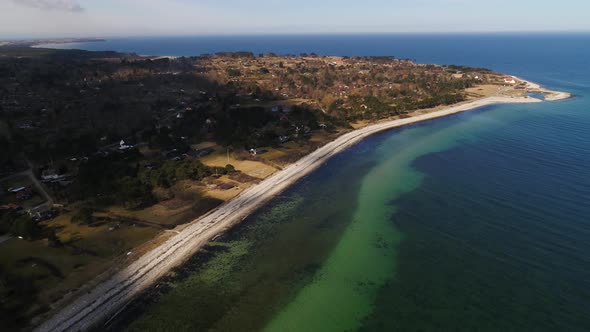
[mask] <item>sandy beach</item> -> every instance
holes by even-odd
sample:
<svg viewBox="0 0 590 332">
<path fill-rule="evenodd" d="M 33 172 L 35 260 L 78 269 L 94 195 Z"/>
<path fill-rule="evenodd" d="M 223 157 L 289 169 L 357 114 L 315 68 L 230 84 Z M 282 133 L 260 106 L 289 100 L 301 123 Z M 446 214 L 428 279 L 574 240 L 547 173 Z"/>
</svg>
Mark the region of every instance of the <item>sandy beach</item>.
<svg viewBox="0 0 590 332">
<path fill-rule="evenodd" d="M 536 83 L 528 81 L 518 77 L 513 76 L 516 80 L 521 81 L 526 83 L 526 89 L 530 92 L 536 93 L 540 93 L 545 95 L 545 101 L 556 101 L 571 98 L 572 96 L 570 93 L 550 90 L 544 88 L 540 85 Z"/>
<path fill-rule="evenodd" d="M 537 103 L 543 101 L 528 97 L 512 97 L 492 96 L 464 103 L 429 113 L 422 113 L 412 117 L 381 122 L 357 129 L 341 136 L 245 191 L 208 214 L 196 220 L 160 245 L 139 258 L 106 281 L 100 284 L 65 307 L 61 311 L 38 327 L 36 331 L 46 331 L 85 330 L 113 315 L 143 290 L 155 283 L 159 278 L 189 258 L 212 238 L 240 222 L 248 215 L 296 182 L 323 164 L 334 155 L 357 143 L 366 137 L 382 131 L 407 125 L 439 118 L 489 105 L 513 103 Z M 549 101 L 570 98 L 570 94 L 551 91 L 527 81 L 530 85 L 529 89 L 544 93 Z"/>
</svg>

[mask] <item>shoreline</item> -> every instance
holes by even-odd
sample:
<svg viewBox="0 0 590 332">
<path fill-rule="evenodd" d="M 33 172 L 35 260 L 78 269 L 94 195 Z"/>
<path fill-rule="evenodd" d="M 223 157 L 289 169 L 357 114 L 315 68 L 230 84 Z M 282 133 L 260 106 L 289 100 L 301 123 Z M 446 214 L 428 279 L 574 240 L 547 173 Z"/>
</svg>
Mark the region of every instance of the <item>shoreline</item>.
<svg viewBox="0 0 590 332">
<path fill-rule="evenodd" d="M 466 111 L 497 104 L 532 103 L 539 103 L 543 100 L 527 97 L 510 97 L 492 96 L 450 106 L 440 110 L 416 115 L 408 118 L 384 121 L 354 130 L 342 135 L 254 186 L 249 188 L 211 212 L 195 220 L 177 234 L 139 258 L 83 295 L 75 299 L 34 330 L 44 331 L 85 330 L 104 320 L 108 316 L 118 311 L 135 296 L 154 283 L 173 268 L 182 264 L 215 236 L 229 229 L 296 182 L 318 168 L 333 156 L 357 143 L 368 136 L 387 130 L 447 116 Z M 519 79 L 535 90 L 543 90 L 548 94 L 554 94 L 556 99 L 545 99 L 551 101 L 569 98 L 570 94 L 543 89 L 534 83 Z"/>
<path fill-rule="evenodd" d="M 70 44 L 74 45 L 80 43 L 104 42 L 108 40 L 100 38 L 59 38 L 57 39 L 50 39 L 28 40 L 4 41 L 5 44 L 0 46 L 21 46 L 35 48 L 63 49 L 55 46 L 59 45 L 63 45 Z M 62 48 L 65 49 L 75 49 L 74 47 L 72 48 Z"/>
<path fill-rule="evenodd" d="M 557 101 L 571 98 L 574 96 L 570 93 L 550 90 L 543 87 L 540 84 L 529 81 L 516 76 L 511 76 L 519 81 L 526 83 L 526 87 L 527 91 L 535 93 L 540 93 L 545 95 L 545 101 Z"/>
</svg>

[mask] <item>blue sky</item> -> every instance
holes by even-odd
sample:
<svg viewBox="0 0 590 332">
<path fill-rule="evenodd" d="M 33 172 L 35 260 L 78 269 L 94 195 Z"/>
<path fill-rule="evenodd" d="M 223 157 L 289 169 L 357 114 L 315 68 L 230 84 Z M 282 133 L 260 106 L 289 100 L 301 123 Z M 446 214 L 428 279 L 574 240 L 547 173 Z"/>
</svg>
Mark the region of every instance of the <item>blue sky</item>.
<svg viewBox="0 0 590 332">
<path fill-rule="evenodd" d="M 373 32 L 392 33 L 415 32 L 500 32 L 523 31 L 590 31 L 590 0 L 563 0 L 559 1 L 537 0 L 382 0 L 232 0 L 0 0 L 0 38 L 53 37 L 94 37 L 129 36 L 245 34 L 298 33 L 366 33 Z"/>
</svg>

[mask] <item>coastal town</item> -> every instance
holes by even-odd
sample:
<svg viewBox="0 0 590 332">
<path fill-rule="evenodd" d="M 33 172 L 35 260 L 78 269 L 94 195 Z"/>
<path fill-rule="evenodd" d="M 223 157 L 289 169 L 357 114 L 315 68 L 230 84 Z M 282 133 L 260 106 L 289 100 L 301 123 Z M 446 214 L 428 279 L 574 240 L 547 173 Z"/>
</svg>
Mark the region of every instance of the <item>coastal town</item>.
<svg viewBox="0 0 590 332">
<path fill-rule="evenodd" d="M 37 326 L 91 289 L 167 243 L 169 251 L 188 239 L 176 239 L 180 233 L 205 234 L 183 250 L 193 251 L 231 224 L 220 224 L 234 205 L 251 209 L 266 201 L 268 193 L 276 193 L 330 156 L 374 132 L 417 121 L 438 117 L 488 104 L 563 99 L 570 95 L 547 90 L 526 80 L 480 68 L 426 64 L 390 57 L 341 57 L 310 54 L 288 55 L 240 53 L 222 53 L 192 57 L 144 57 L 132 54 L 42 49 L 13 44 L 0 47 L 0 272 L 0 307 L 12 319 L 1 321 L 13 328 Z M 264 186 L 272 178 L 285 180 L 284 185 Z M 245 194 L 254 192 L 262 196 L 256 200 Z M 180 256 L 166 264 L 183 261 Z"/>
</svg>

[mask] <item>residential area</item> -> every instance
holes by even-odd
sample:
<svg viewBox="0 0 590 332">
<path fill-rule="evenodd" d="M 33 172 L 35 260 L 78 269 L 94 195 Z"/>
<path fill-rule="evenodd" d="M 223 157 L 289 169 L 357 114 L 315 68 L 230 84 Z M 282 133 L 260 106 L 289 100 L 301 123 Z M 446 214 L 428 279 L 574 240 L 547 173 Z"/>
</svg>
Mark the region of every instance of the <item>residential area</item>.
<svg viewBox="0 0 590 332">
<path fill-rule="evenodd" d="M 345 132 L 372 122 L 409 116 L 414 111 L 440 107 L 496 93 L 506 84 L 514 84 L 505 77 L 485 69 L 454 66 L 425 65 L 390 57 L 333 57 L 308 54 L 281 56 L 273 54 L 225 53 L 186 58 L 148 57 L 110 52 L 63 51 L 0 46 L 0 253 L 0 304 L 3 314 L 11 315 L 14 326 L 25 326 L 33 318 L 59 305 L 84 289 L 82 285 L 99 276 L 108 275 L 197 218 Z"/>
</svg>

